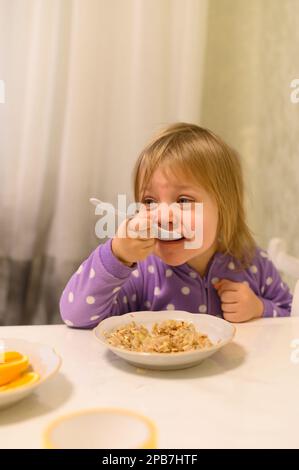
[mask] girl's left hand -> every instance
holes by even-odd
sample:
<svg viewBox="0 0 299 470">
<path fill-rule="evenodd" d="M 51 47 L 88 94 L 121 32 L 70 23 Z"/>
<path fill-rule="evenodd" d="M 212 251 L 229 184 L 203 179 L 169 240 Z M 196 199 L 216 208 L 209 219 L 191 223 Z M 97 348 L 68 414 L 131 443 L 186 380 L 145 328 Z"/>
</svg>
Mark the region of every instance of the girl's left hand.
<svg viewBox="0 0 299 470">
<path fill-rule="evenodd" d="M 233 322 L 243 322 L 262 317 L 264 306 L 262 301 L 252 290 L 247 284 L 240 282 L 234 282 L 226 279 L 222 279 L 214 285 L 221 300 L 221 306 L 224 318 L 228 321 Z"/>
</svg>

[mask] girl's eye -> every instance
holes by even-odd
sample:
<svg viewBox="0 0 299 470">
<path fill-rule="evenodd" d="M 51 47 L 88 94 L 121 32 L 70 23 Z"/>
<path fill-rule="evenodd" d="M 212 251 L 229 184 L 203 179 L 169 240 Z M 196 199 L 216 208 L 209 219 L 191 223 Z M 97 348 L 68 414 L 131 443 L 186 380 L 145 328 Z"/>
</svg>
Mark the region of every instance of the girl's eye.
<svg viewBox="0 0 299 470">
<path fill-rule="evenodd" d="M 154 207 L 155 207 L 157 203 L 152 199 L 148 198 L 147 198 L 142 201 L 144 205 L 145 205 L 147 209 L 154 209 Z"/>
<path fill-rule="evenodd" d="M 184 197 L 180 197 L 178 201 L 179 203 L 183 204 L 190 203 L 190 204 L 194 202 L 194 201 L 188 198 Z"/>
</svg>

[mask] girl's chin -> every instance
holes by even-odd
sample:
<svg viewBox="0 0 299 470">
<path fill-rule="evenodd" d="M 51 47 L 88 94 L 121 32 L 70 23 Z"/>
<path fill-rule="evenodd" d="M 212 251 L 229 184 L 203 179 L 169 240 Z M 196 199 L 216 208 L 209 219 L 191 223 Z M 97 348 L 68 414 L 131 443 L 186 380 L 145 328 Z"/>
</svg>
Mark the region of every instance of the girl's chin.
<svg viewBox="0 0 299 470">
<path fill-rule="evenodd" d="M 186 242 L 186 239 L 175 241 L 165 241 L 157 240 L 155 250 L 155 254 L 163 260 L 167 264 L 174 266 L 180 265 L 186 262 L 194 256 L 194 250 L 184 249 L 184 242 Z"/>
</svg>

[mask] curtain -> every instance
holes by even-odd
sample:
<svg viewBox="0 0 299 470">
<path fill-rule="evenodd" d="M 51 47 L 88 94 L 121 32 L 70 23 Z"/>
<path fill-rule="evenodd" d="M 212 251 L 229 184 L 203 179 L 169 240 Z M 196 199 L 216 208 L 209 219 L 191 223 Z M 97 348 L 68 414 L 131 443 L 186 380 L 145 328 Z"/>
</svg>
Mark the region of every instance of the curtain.
<svg viewBox="0 0 299 470">
<path fill-rule="evenodd" d="M 5 102 L 0 108 L 0 325 L 60 323 L 58 304 L 61 293 L 69 277 L 100 241 L 94 234 L 96 218 L 88 199 L 93 196 L 116 204 L 117 194 L 127 194 L 129 203 L 132 199 L 131 171 L 139 151 L 157 128 L 174 121 L 192 122 L 211 128 L 239 150 L 244 165 L 249 221 L 259 243 L 265 247 L 272 236 L 285 238 L 290 254 L 299 257 L 299 219 L 298 215 L 299 185 L 299 142 L 298 138 L 299 106 L 291 101 L 291 82 L 299 76 L 299 0 L 103 0 L 0 0 L 0 81 L 5 83 Z"/>
<path fill-rule="evenodd" d="M 292 102 L 291 93 L 295 90 L 290 86 L 294 80 L 299 79 L 299 0 L 253 0 L 249 2 L 234 0 L 209 0 L 207 23 L 207 35 L 204 68 L 202 111 L 202 124 L 213 129 L 238 149 L 242 157 L 247 191 L 247 207 L 250 224 L 260 245 L 267 247 L 270 238 L 277 237 L 285 239 L 288 251 L 299 259 L 299 103 Z M 284 276 L 292 289 L 294 285 L 294 280 Z"/>
<path fill-rule="evenodd" d="M 118 193 L 128 195 L 128 203 L 132 200 L 131 172 L 138 153 L 156 129 L 173 121 L 201 122 L 201 110 L 208 3 L 203 0 L 0 0 L 0 80 L 5 81 L 5 103 L 0 105 L 0 325 L 60 323 L 58 306 L 59 298 L 68 279 L 81 262 L 101 241 L 96 238 L 94 209 L 87 200 L 93 196 L 115 204 Z"/>
</svg>

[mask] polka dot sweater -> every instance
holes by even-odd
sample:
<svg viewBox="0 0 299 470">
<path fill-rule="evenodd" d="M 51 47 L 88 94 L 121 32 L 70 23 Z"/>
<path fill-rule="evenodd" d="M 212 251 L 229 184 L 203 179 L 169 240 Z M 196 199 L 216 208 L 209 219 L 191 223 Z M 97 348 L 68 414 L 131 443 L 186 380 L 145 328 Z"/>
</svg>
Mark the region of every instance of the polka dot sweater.
<svg viewBox="0 0 299 470">
<path fill-rule="evenodd" d="M 221 302 L 216 290 L 212 285 L 220 279 L 228 279 L 232 281 L 247 283 L 256 295 L 260 297 L 264 305 L 263 317 L 284 316 L 289 316 L 291 311 L 292 295 L 265 251 L 258 248 L 251 266 L 244 270 L 237 269 L 237 264 L 233 257 L 216 252 L 210 260 L 204 278 L 186 263 L 175 267 L 165 264 L 161 259 L 154 255 L 148 256 L 146 260 L 137 263 L 131 267 L 126 266 L 115 257 L 111 250 L 111 239 L 97 247 L 72 276 L 65 287 L 60 300 L 60 310 L 63 321 L 70 327 L 91 328 L 95 326 L 103 319 L 113 315 L 119 315 L 132 311 L 150 310 L 155 311 L 177 309 L 200 314 L 206 313 L 222 317 Z"/>
</svg>

